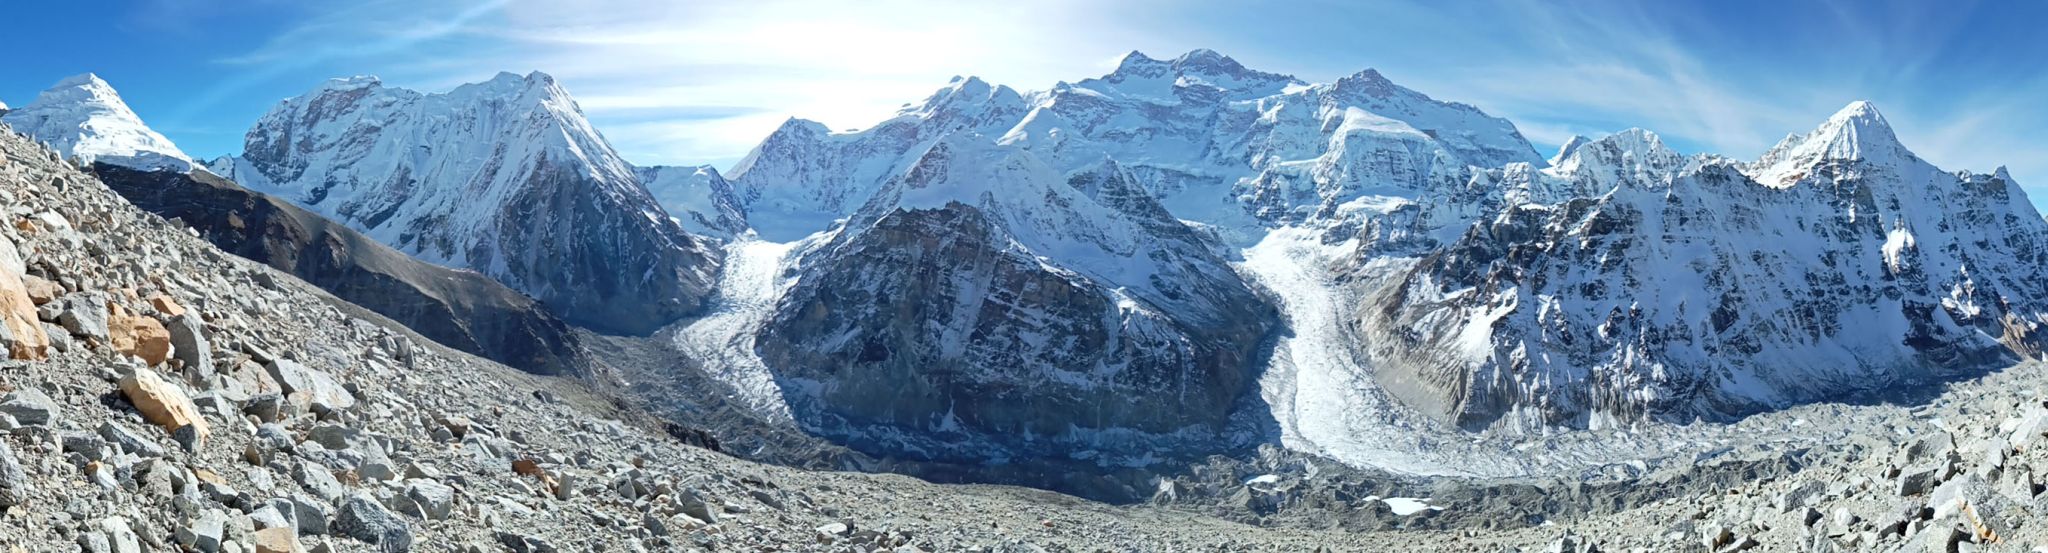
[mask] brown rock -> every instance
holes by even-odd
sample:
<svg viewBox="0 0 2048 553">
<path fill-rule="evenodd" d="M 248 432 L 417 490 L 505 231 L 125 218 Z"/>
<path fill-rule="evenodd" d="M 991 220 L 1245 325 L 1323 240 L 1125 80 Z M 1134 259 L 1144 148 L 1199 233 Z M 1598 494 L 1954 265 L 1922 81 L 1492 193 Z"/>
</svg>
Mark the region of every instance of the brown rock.
<svg viewBox="0 0 2048 553">
<path fill-rule="evenodd" d="M 50 302 L 63 295 L 63 290 L 60 285 L 52 281 L 32 275 L 24 275 L 23 279 L 31 302 L 39 306 Z"/>
<path fill-rule="evenodd" d="M 149 421 L 162 427 L 168 432 L 174 433 L 181 428 L 192 425 L 198 438 L 195 444 L 203 443 L 210 434 L 207 424 L 193 403 L 183 392 L 160 377 L 153 370 L 141 369 L 122 379 L 120 388 L 129 401 L 137 407 Z"/>
<path fill-rule="evenodd" d="M 277 527 L 257 531 L 253 534 L 254 550 L 258 553 L 304 553 L 291 528 Z"/>
<path fill-rule="evenodd" d="M 113 348 L 123 354 L 140 358 L 149 366 L 159 365 L 169 358 L 172 346 L 169 332 L 160 322 L 153 318 L 135 314 L 117 305 L 111 305 L 109 320 L 110 341 Z"/>
<path fill-rule="evenodd" d="M 184 315 L 187 312 L 185 308 L 168 295 L 160 294 L 152 296 L 148 302 L 159 312 L 168 318 L 173 318 Z"/>
<path fill-rule="evenodd" d="M 43 331 L 36 312 L 36 303 L 31 299 L 28 288 L 24 280 L 25 265 L 11 240 L 0 237 L 0 346 L 5 348 L 11 359 L 39 360 L 47 357 L 50 344 L 49 338 Z"/>
</svg>

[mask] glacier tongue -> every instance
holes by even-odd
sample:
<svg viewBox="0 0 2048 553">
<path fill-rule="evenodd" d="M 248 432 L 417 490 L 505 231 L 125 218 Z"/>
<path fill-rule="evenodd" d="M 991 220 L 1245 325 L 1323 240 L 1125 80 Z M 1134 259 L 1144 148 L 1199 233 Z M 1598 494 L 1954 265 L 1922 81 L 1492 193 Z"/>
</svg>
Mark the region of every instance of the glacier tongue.
<svg viewBox="0 0 2048 553">
<path fill-rule="evenodd" d="M 67 78 L 41 93 L 35 100 L 0 117 L 0 122 L 49 146 L 69 158 L 83 163 L 102 162 L 148 171 L 163 169 L 181 172 L 189 171 L 199 165 L 162 135 L 147 126 L 122 99 L 112 86 L 94 74 L 88 73 Z"/>
<path fill-rule="evenodd" d="M 726 246 L 726 266 L 721 275 L 707 314 L 684 324 L 672 337 L 673 344 L 686 356 L 700 361 L 713 377 L 733 387 L 749 408 L 776 421 L 791 421 L 790 409 L 774 376 L 756 352 L 756 341 L 790 282 L 782 273 L 792 252 L 800 249 L 799 243 L 776 243 L 741 237 Z"/>
</svg>

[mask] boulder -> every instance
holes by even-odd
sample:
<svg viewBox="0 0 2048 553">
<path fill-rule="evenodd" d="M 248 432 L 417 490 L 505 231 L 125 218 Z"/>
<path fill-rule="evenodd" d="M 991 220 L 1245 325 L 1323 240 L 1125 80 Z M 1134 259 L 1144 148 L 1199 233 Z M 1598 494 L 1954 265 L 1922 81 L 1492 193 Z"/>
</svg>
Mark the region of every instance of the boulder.
<svg viewBox="0 0 2048 553">
<path fill-rule="evenodd" d="M 122 354 L 142 359 L 147 366 L 155 367 L 170 358 L 172 341 L 169 331 L 156 319 L 131 312 L 115 304 L 110 310 L 109 321 L 109 343 L 114 349 Z"/>
<path fill-rule="evenodd" d="M 9 393 L 0 399 L 0 412 L 12 417 L 23 426 L 52 426 L 59 418 L 58 408 L 55 402 L 41 391 L 31 388 L 25 388 Z"/>
<path fill-rule="evenodd" d="M 431 480 L 416 479 L 408 481 L 404 496 L 415 502 L 420 508 L 422 517 L 431 520 L 444 520 L 450 517 L 454 508 L 455 492 L 452 487 Z"/>
<path fill-rule="evenodd" d="M 0 237 L 0 347 L 5 347 L 10 359 L 37 360 L 47 358 L 51 345 L 50 338 L 44 333 L 36 308 L 37 304 L 31 297 L 29 288 L 23 279 L 25 269 L 24 264 L 11 240 Z"/>
<path fill-rule="evenodd" d="M 201 513 L 188 526 L 177 530 L 175 536 L 177 543 L 188 550 L 206 553 L 215 553 L 221 550 L 221 546 L 226 533 L 227 515 L 219 510 L 207 510 Z"/>
<path fill-rule="evenodd" d="M 82 293 L 67 296 L 63 299 L 58 321 L 65 330 L 72 335 L 104 342 L 108 339 L 110 333 L 108 318 L 107 301 L 102 293 Z"/>
<path fill-rule="evenodd" d="M 196 316 L 188 314 L 168 318 L 165 325 L 170 337 L 174 357 L 180 361 L 187 373 L 203 379 L 211 376 L 215 371 L 212 355 L 211 347 L 205 336 L 203 326 Z"/>
<path fill-rule="evenodd" d="M 309 406 L 322 411 L 344 410 L 354 406 L 356 399 L 350 392 L 331 376 L 324 372 L 311 369 L 295 361 L 280 358 L 271 360 L 266 366 L 267 371 L 287 394 L 304 394 Z"/>
<path fill-rule="evenodd" d="M 120 381 L 120 388 L 129 401 L 137 407 L 149 421 L 162 427 L 176 437 L 180 430 L 189 428 L 186 435 L 190 437 L 191 446 L 195 448 L 203 443 L 210 434 L 206 421 L 200 414 L 196 406 L 183 392 L 148 369 L 138 369 Z"/>
<path fill-rule="evenodd" d="M 379 550 L 389 553 L 402 553 L 410 550 L 412 543 L 411 531 L 403 520 L 389 512 L 373 497 L 365 493 L 359 493 L 341 500 L 334 524 L 335 533 L 378 546 Z"/>
</svg>

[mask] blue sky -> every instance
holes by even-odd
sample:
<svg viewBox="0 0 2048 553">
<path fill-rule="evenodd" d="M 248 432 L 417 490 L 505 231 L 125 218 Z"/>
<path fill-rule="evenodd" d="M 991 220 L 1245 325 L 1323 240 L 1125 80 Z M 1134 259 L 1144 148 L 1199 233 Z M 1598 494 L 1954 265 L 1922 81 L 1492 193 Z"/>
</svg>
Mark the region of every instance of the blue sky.
<svg viewBox="0 0 2048 553">
<path fill-rule="evenodd" d="M 1714 1 L 1299 2 L 1046 0 L 1027 2 L 915 1 L 399 0 L 83 0 L 11 2 L 0 50 L 12 53 L 0 71 L 0 100 L 19 105 L 64 76 L 92 70 L 112 82 L 145 120 L 197 157 L 239 152 L 242 133 L 277 100 L 302 93 L 329 77 L 374 73 L 393 85 L 438 92 L 503 71 L 545 71 L 558 77 L 622 153 L 638 164 L 730 164 L 783 119 L 794 115 L 849 129 L 869 125 L 961 74 L 1029 90 L 1100 75 L 1133 48 L 1164 59 L 1195 48 L 1214 48 L 1252 67 L 1322 82 L 1374 67 L 1402 85 L 1512 119 L 1545 154 L 1573 133 L 1595 136 L 1631 127 L 1651 128 L 1680 150 L 1752 158 L 1790 132 L 1804 132 L 1853 99 L 1874 100 L 1913 150 L 1947 169 L 1985 171 L 2006 164 L 2038 201 L 2048 200 L 2048 43 L 2041 33 L 2048 2 Z"/>
</svg>

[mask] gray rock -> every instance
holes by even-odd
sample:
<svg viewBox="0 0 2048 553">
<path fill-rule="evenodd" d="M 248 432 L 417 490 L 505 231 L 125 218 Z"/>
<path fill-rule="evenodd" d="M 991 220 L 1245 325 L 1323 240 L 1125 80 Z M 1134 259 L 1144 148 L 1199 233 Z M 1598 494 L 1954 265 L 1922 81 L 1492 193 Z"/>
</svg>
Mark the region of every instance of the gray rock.
<svg viewBox="0 0 2048 553">
<path fill-rule="evenodd" d="M 210 509 L 201 512 L 190 524 L 176 531 L 175 538 L 178 543 L 189 550 L 207 553 L 218 553 L 226 534 L 227 516 L 223 511 Z"/>
<path fill-rule="evenodd" d="M 292 477 L 307 491 L 324 500 L 331 503 L 337 502 L 347 495 L 347 489 L 325 468 L 317 464 L 303 462 L 296 465 L 293 470 Z"/>
<path fill-rule="evenodd" d="M 143 549 L 136 533 L 132 529 L 127 519 L 120 517 L 109 517 L 101 520 L 99 526 L 109 541 L 112 553 L 142 553 Z"/>
<path fill-rule="evenodd" d="M 2035 407 L 2022 417 L 2021 421 L 2007 439 L 2008 446 L 2017 449 L 2025 449 L 2034 441 L 2039 439 L 2044 435 L 2048 435 L 2048 408 Z"/>
<path fill-rule="evenodd" d="M 643 513 L 642 526 L 646 528 L 651 535 L 656 536 L 665 536 L 669 535 L 669 531 L 665 522 L 653 512 Z"/>
<path fill-rule="evenodd" d="M 98 436 L 81 432 L 66 432 L 59 435 L 62 451 L 69 453 L 77 453 L 89 461 L 97 461 L 105 459 L 109 454 L 107 441 Z"/>
<path fill-rule="evenodd" d="M 709 524 L 716 524 L 718 520 L 718 509 L 712 507 L 706 499 L 694 490 L 685 490 L 678 496 L 678 502 L 683 514 Z"/>
<path fill-rule="evenodd" d="M 164 325 L 168 331 L 174 348 L 173 352 L 174 358 L 180 360 L 186 373 L 201 380 L 211 377 L 215 372 L 211 348 L 205 336 L 202 324 L 192 312 L 164 321 Z"/>
<path fill-rule="evenodd" d="M 507 548 L 513 553 L 556 553 L 556 548 L 546 540 L 538 537 L 522 535 L 509 532 L 499 531 L 494 534 L 500 544 Z"/>
<path fill-rule="evenodd" d="M 288 394 L 297 393 L 306 393 L 312 407 L 319 411 L 345 410 L 354 406 L 356 399 L 350 392 L 331 376 L 324 372 L 311 369 L 289 359 L 275 359 L 266 366 L 270 374 Z"/>
<path fill-rule="evenodd" d="M 46 426 L 55 424 L 59 419 L 59 409 L 56 403 L 43 393 L 33 388 L 24 388 L 10 393 L 0 400 L 0 412 L 12 417 L 23 426 Z"/>
<path fill-rule="evenodd" d="M 1935 521 L 1969 529 L 1973 533 L 1984 536 L 2010 536 L 2015 528 L 2025 524 L 2034 517 L 2021 504 L 1997 492 L 1986 482 L 1973 474 L 1953 479 L 1936 488 L 1930 495 L 1928 504 L 1933 508 Z"/>
<path fill-rule="evenodd" d="M 330 450 L 342 450 L 349 449 L 351 439 L 357 434 L 356 430 L 345 426 L 334 424 L 321 424 L 316 426 L 308 433 L 308 439 L 317 443 Z"/>
<path fill-rule="evenodd" d="M 330 521 L 334 516 L 334 509 L 328 504 L 306 494 L 294 494 L 288 498 L 280 498 L 287 504 L 281 506 L 280 510 L 287 509 L 299 533 L 306 535 L 324 535 L 330 532 Z"/>
<path fill-rule="evenodd" d="M 140 434 L 112 421 L 107 421 L 99 427 L 98 432 L 101 438 L 114 445 L 122 452 L 149 458 L 161 457 L 166 454 L 165 450 L 154 441 Z"/>
<path fill-rule="evenodd" d="M 1788 513 L 1807 505 L 1810 500 L 1816 500 L 1825 493 L 1826 484 L 1818 481 L 1806 481 L 1794 485 L 1776 498 L 1775 503 L 1780 513 Z"/>
<path fill-rule="evenodd" d="M 410 550 L 413 538 L 410 529 L 403 520 L 391 513 L 373 497 L 365 493 L 359 493 L 345 498 L 339 503 L 333 529 L 337 534 L 375 545 L 382 551 L 389 553 L 402 553 Z"/>
<path fill-rule="evenodd" d="M 14 455 L 11 449 L 4 441 L 0 441 L 0 509 L 11 507 L 24 503 L 34 488 L 20 462 Z"/>
<path fill-rule="evenodd" d="M 1895 493 L 1900 496 L 1913 496 L 1925 493 L 1937 483 L 1943 468 L 1936 466 L 1922 466 L 1905 469 L 1896 479 L 1894 489 Z"/>
<path fill-rule="evenodd" d="M 63 310 L 58 320 L 65 330 L 73 335 L 93 338 L 103 342 L 107 340 L 109 335 L 107 301 L 105 297 L 96 293 L 83 293 L 68 296 L 62 299 Z"/>
<path fill-rule="evenodd" d="M 277 394 L 264 394 L 252 397 L 243 408 L 243 413 L 254 416 L 262 423 L 276 423 L 288 415 L 289 409 L 283 397 Z"/>
<path fill-rule="evenodd" d="M 430 480 L 415 479 L 407 482 L 405 496 L 418 504 L 422 512 L 423 517 L 432 520 L 443 520 L 449 518 L 454 507 L 455 493 L 452 487 Z"/>
</svg>

